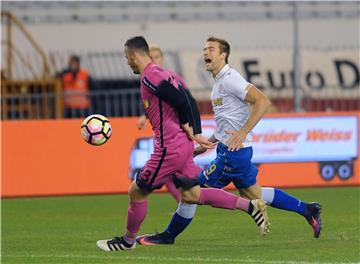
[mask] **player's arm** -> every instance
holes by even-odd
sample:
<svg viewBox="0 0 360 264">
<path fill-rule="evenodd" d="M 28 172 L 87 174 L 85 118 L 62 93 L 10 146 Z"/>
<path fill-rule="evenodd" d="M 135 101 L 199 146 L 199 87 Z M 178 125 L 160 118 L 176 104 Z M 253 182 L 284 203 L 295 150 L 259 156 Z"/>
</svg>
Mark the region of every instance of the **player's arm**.
<svg viewBox="0 0 360 264">
<path fill-rule="evenodd" d="M 250 113 L 249 117 L 242 129 L 247 133 L 249 133 L 261 119 L 269 107 L 270 107 L 271 103 L 268 97 L 253 85 L 249 84 L 246 89 L 247 89 L 247 95 L 246 93 L 245 101 L 246 101 L 251 104 Z"/>
<path fill-rule="evenodd" d="M 179 86 L 179 91 L 183 93 L 187 100 L 190 107 L 189 110 L 189 123 L 193 130 L 193 132 L 196 136 L 196 134 L 201 134 L 201 124 L 200 113 L 198 109 L 196 101 L 193 97 L 188 89 L 185 89 L 181 86 Z M 196 133 L 199 131 L 200 131 L 200 133 Z"/>
<path fill-rule="evenodd" d="M 159 84 L 155 86 L 151 81 L 144 77 L 142 81 L 145 86 L 150 89 L 153 94 L 161 99 L 165 101 L 175 108 L 179 116 L 179 120 L 182 127 L 187 134 L 191 138 L 200 144 L 207 148 L 213 148 L 216 146 L 210 142 L 204 137 L 202 135 L 201 125 L 196 124 L 201 124 L 200 115 L 196 103 L 191 103 L 192 100 L 188 97 L 186 93 L 175 87 L 169 82 L 164 80 L 164 79 L 157 82 Z M 157 76 L 161 76 L 161 73 L 156 75 Z"/>
<path fill-rule="evenodd" d="M 260 120 L 263 116 L 271 104 L 271 103 L 267 96 L 264 94 L 252 84 L 248 84 L 245 89 L 245 96 L 244 100 L 251 105 L 250 109 L 250 113 L 247 122 L 237 131 L 227 131 L 228 134 L 232 134 L 227 144 L 230 151 L 237 150 L 241 148 L 242 144 L 245 139 L 247 135 L 255 126 Z"/>
<path fill-rule="evenodd" d="M 184 125 L 188 123 L 193 129 L 195 134 L 201 134 L 202 132 L 201 127 L 194 125 L 195 123 L 200 122 L 200 116 L 196 115 L 196 111 L 192 108 L 195 106 L 191 103 L 190 99 L 185 92 L 173 86 L 170 82 L 166 81 L 162 81 L 157 87 L 155 94 L 158 97 L 168 103 L 175 108 L 179 115 L 180 125 Z"/>
<path fill-rule="evenodd" d="M 146 125 L 146 115 L 142 114 L 139 118 L 137 122 L 137 128 L 140 130 L 144 129 Z"/>
<path fill-rule="evenodd" d="M 153 74 L 158 78 L 153 77 L 153 79 L 149 79 L 145 77 L 142 79 L 142 83 L 156 96 L 161 99 L 169 103 L 177 111 L 179 116 L 180 124 L 184 124 L 188 123 L 188 109 L 186 106 L 187 102 L 183 95 L 179 92 L 177 88 L 173 86 L 170 82 L 163 80 L 168 76 L 162 76 L 163 72 L 159 71 L 157 74 Z"/>
<path fill-rule="evenodd" d="M 143 104 L 141 104 L 140 109 L 140 116 L 137 122 L 137 126 L 139 130 L 141 130 L 145 128 L 146 124 L 146 112 L 145 108 Z"/>
<path fill-rule="evenodd" d="M 167 102 L 175 108 L 178 113 L 181 126 L 184 130 L 189 136 L 191 138 L 206 148 L 213 148 L 216 146 L 210 142 L 204 137 L 202 135 L 200 114 L 199 113 L 195 99 L 191 95 L 190 93 L 183 89 L 178 89 L 171 84 L 171 83 L 166 81 L 162 81 L 157 87 L 155 94 L 157 96 L 161 99 Z"/>
<path fill-rule="evenodd" d="M 203 136 L 202 137 L 201 133 L 202 132 L 198 133 L 197 132 L 201 131 L 201 124 L 200 113 L 198 109 L 196 101 L 193 97 L 188 89 L 186 89 L 179 84 L 179 91 L 183 93 L 184 93 L 185 97 L 186 97 L 189 107 L 189 123 L 182 125 L 182 129 L 187 133 L 189 137 L 196 141 L 199 145 L 201 147 L 207 150 L 207 149 L 211 149 L 215 147 L 215 144 L 214 144 Z"/>
<path fill-rule="evenodd" d="M 271 104 L 270 100 L 259 90 L 255 86 L 248 82 L 239 74 L 233 72 L 232 78 L 227 78 L 225 81 L 225 88 L 228 92 L 241 100 L 250 103 L 250 111 L 248 119 L 244 126 L 237 131 L 227 131 L 225 132 L 231 135 L 227 143 L 230 151 L 238 150 L 242 147 L 248 133 L 252 130 L 262 117 L 268 108 Z"/>
<path fill-rule="evenodd" d="M 208 149 L 200 145 L 195 148 L 194 147 L 193 156 L 196 157 L 198 155 L 205 153 L 207 150 Z M 208 138 L 208 141 L 213 143 L 217 143 L 218 141 L 215 137 L 214 133 L 212 136 Z"/>
</svg>

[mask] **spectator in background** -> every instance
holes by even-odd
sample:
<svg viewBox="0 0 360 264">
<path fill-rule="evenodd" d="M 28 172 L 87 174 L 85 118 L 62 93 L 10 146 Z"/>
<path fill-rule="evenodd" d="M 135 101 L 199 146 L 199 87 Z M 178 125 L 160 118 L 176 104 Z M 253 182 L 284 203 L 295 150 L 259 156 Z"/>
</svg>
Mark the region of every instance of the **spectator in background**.
<svg viewBox="0 0 360 264">
<path fill-rule="evenodd" d="M 90 103 L 89 94 L 89 90 L 94 86 L 94 82 L 86 69 L 80 67 L 80 57 L 76 55 L 72 55 L 70 58 L 68 68 L 63 71 L 60 75 L 62 81 L 64 94 L 64 117 L 68 118 L 81 117 L 86 117 L 89 113 Z"/>
</svg>

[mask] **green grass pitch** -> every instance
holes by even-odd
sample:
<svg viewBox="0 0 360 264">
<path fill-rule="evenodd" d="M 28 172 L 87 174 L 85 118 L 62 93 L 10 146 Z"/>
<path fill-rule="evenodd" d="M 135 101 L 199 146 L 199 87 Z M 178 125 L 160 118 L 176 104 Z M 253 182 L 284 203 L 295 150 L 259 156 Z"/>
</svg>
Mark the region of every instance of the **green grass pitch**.
<svg viewBox="0 0 360 264">
<path fill-rule="evenodd" d="M 313 238 L 311 229 L 304 219 L 296 214 L 269 208 L 269 215 L 271 222 L 271 233 L 266 237 L 261 237 L 255 225 L 247 215 L 239 211 L 228 211 L 206 207 L 199 207 L 195 218 L 190 226 L 177 240 L 175 245 L 169 246 L 145 247 L 138 246 L 135 250 L 124 252 L 100 252 L 96 246 L 96 240 L 110 238 L 116 234 L 121 235 L 124 229 L 128 198 L 124 195 L 81 196 L 42 198 L 2 199 L 2 263 L 67 263 L 71 264 L 82 263 L 221 263 L 304 263 L 360 263 L 360 187 L 343 188 L 291 189 L 287 192 L 307 201 L 317 200 L 323 204 L 323 230 L 321 238 L 317 240 Z M 169 194 L 153 194 L 150 199 L 148 215 L 142 227 L 140 234 L 160 231 L 167 225 L 176 204 Z"/>
</svg>

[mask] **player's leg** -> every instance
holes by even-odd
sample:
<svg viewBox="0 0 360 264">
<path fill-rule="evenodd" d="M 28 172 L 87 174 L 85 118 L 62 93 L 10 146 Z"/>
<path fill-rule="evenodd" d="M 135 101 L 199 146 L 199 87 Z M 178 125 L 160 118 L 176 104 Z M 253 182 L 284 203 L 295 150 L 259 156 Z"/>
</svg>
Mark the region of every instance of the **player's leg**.
<svg viewBox="0 0 360 264">
<path fill-rule="evenodd" d="M 114 237 L 113 239 L 105 240 L 101 240 L 97 241 L 97 245 L 99 249 L 106 251 L 110 251 L 129 250 L 135 248 L 136 243 L 136 236 L 144 219 L 145 219 L 147 212 L 147 195 L 150 193 L 143 190 L 142 191 L 134 180 L 129 189 L 129 195 L 130 199 L 127 214 L 126 229 L 125 234 L 121 237 Z"/>
<path fill-rule="evenodd" d="M 163 232 L 153 235 L 143 235 L 137 237 L 137 242 L 142 245 L 172 244 L 175 242 L 175 238 L 186 229 L 186 228 L 191 222 L 195 214 L 197 205 L 195 204 L 188 204 L 181 201 L 181 195 L 179 191 L 176 187 L 172 180 L 171 181 L 167 181 L 166 185 L 171 194 L 179 201 L 178 206 L 172 217 L 171 221 L 167 227 Z"/>
<path fill-rule="evenodd" d="M 187 162 L 187 171 L 182 171 L 182 175 L 186 176 L 176 176 L 174 179 L 174 183 L 179 189 L 183 201 L 190 204 L 211 205 L 212 207 L 235 210 L 233 209 L 239 209 L 248 213 L 250 201 L 246 199 L 241 199 L 237 196 L 220 189 L 227 185 L 231 181 L 224 176 L 224 157 L 221 155 L 218 156 L 205 171 L 199 173 L 199 168 L 194 163 L 192 159 Z M 200 176 L 211 180 L 216 188 L 200 188 L 201 181 Z M 186 175 L 194 175 L 194 177 L 188 176 Z M 191 171 L 197 172 L 195 174 Z"/>
<path fill-rule="evenodd" d="M 168 178 L 170 179 L 166 182 L 165 186 L 167 187 L 169 193 L 173 196 L 175 200 L 179 203 L 181 199 L 181 195 L 179 191 L 178 191 L 171 178 Z"/>
<path fill-rule="evenodd" d="M 196 212 L 196 204 L 189 204 L 183 201 L 179 203 L 178 207 L 166 229 L 161 233 L 154 235 L 145 235 L 137 238 L 137 243 L 144 245 L 171 244 L 175 242 L 176 237 L 184 231 L 191 222 Z M 211 187 L 222 188 L 228 184 L 231 181 L 222 177 L 224 168 L 223 149 L 217 149 L 218 154 L 215 160 L 203 171 L 194 164 L 193 160 L 188 161 L 189 165 L 189 168 L 184 168 L 184 171 L 181 171 L 181 175 L 189 174 L 188 175 L 194 174 L 199 177 L 194 181 L 186 181 L 189 188 L 199 183 L 202 184 L 211 185 Z M 177 181 L 176 176 L 173 180 Z M 182 183 L 176 183 L 180 186 Z"/>
<path fill-rule="evenodd" d="M 269 224 L 266 207 L 262 200 L 249 200 L 225 191 L 221 189 L 211 188 L 202 188 L 198 185 L 189 189 L 182 187 L 180 191 L 182 195 L 182 200 L 188 203 L 194 203 L 202 205 L 209 205 L 216 208 L 235 210 L 238 209 L 243 211 L 249 214 L 253 218 L 260 229 L 261 235 L 266 235 L 268 232 L 268 226 Z"/>
<path fill-rule="evenodd" d="M 308 203 L 304 202 L 297 198 L 281 190 L 276 188 L 266 187 L 261 188 L 262 196 L 259 196 L 258 189 L 254 189 L 252 185 L 250 188 L 243 189 L 239 189 L 240 195 L 249 199 L 255 199 L 258 197 L 262 197 L 266 204 L 272 207 L 277 208 L 282 210 L 295 212 L 305 217 L 307 221 L 311 226 L 313 230 L 314 237 L 319 238 L 321 231 L 321 205 L 316 202 Z"/>
<path fill-rule="evenodd" d="M 228 153 L 228 158 L 230 162 L 229 166 L 233 172 L 229 174 L 233 177 L 233 183 L 239 191 L 241 196 L 251 199 L 262 199 L 270 206 L 284 210 L 296 212 L 304 216 L 312 227 L 314 232 L 314 237 L 319 237 L 321 229 L 320 206 L 318 203 L 312 203 L 308 204 L 278 189 L 270 188 L 261 188 L 256 182 L 256 178 L 259 170 L 251 163 L 252 153 L 252 148 L 244 148 L 236 152 Z M 237 160 L 242 162 L 236 162 Z"/>
<path fill-rule="evenodd" d="M 152 235 L 150 239 L 146 239 L 149 235 L 139 236 L 137 239 L 138 243 L 143 245 L 148 244 L 146 245 L 163 244 L 173 244 L 177 236 L 184 231 L 191 222 L 195 214 L 197 205 L 195 204 L 188 204 L 181 201 L 181 195 L 179 191 L 176 187 L 171 178 L 165 184 L 168 190 L 172 196 L 176 199 L 178 203 L 178 207 L 174 213 L 170 222 L 166 229 L 161 233 L 154 235 Z"/>
<path fill-rule="evenodd" d="M 263 235 L 267 234 L 268 230 L 268 221 L 265 204 L 259 203 L 260 200 L 255 200 L 251 201 L 232 194 L 221 189 L 209 188 L 202 188 L 194 182 L 194 186 L 190 187 L 186 179 L 180 179 L 182 186 L 180 190 L 182 197 L 182 201 L 191 204 L 209 205 L 213 207 L 232 210 L 241 210 L 249 214 L 259 216 L 255 220 Z M 175 215 L 181 210 L 187 211 L 195 209 L 192 207 L 185 208 L 185 204 L 181 204 L 174 215 L 167 229 L 162 233 L 154 235 L 145 235 L 137 238 L 138 243 L 144 245 L 173 244 L 176 237 L 180 234 L 177 230 L 184 230 L 189 224 L 192 218 L 191 217 L 189 222 L 184 222 Z M 193 218 L 194 211 L 191 216 Z"/>
<path fill-rule="evenodd" d="M 181 201 L 178 206 L 178 207 L 165 231 L 156 235 L 150 237 L 147 240 L 148 243 L 157 244 L 172 244 L 175 240 L 178 235 L 184 231 L 191 222 L 195 214 L 197 205 L 195 204 L 189 204 L 185 202 Z M 202 174 L 202 177 L 209 177 L 206 175 L 212 175 L 212 181 L 213 183 L 217 182 L 217 179 L 220 179 L 223 171 L 224 163 L 221 154 L 222 150 L 218 148 L 217 153 L 220 155 L 213 161 L 211 163 L 206 170 L 202 171 L 199 167 L 195 165 L 193 160 L 191 157 L 187 162 L 187 166 L 182 169 L 179 173 L 182 175 L 194 175 L 196 180 L 196 181 L 187 181 L 191 188 L 191 186 L 198 183 L 197 176 Z M 225 183 L 223 179 L 219 181 L 218 189 L 224 187 L 229 181 L 225 181 Z M 143 244 L 147 242 L 144 238 L 142 241 L 137 241 Z M 175 182 L 177 177 L 174 177 Z"/>
<path fill-rule="evenodd" d="M 139 244 L 148 246 L 151 245 L 170 244 L 174 244 L 176 237 L 180 235 L 190 224 L 195 214 L 197 208 L 197 204 L 190 204 L 183 202 L 179 202 L 178 206 L 172 217 L 170 222 L 167 227 L 163 232 L 155 234 L 150 234 L 140 236 L 136 239 Z"/>
<path fill-rule="evenodd" d="M 174 152 L 170 152 L 166 153 L 166 150 L 161 150 L 157 151 L 154 151 L 150 159 L 136 177 L 136 180 L 131 183 L 129 190 L 129 194 L 130 198 L 128 212 L 127 210 L 126 231 L 122 237 L 116 237 L 110 240 L 101 240 L 97 242 L 97 246 L 103 251 L 124 250 L 133 249 L 136 244 L 136 237 L 141 225 L 147 214 L 147 196 L 155 189 L 160 189 L 167 181 L 171 176 L 174 170 L 173 165 L 174 155 L 176 156 Z"/>
<path fill-rule="evenodd" d="M 308 204 L 294 197 L 279 189 L 273 188 L 268 188 L 270 187 L 266 188 L 262 188 L 262 197 L 265 202 L 272 207 L 288 211 L 290 211 L 298 213 L 302 215 L 304 215 Z M 245 197 L 252 197 L 254 194 L 250 187 L 249 189 L 245 189 L 239 190 L 240 194 L 245 195 Z"/>
<path fill-rule="evenodd" d="M 193 181 L 184 179 L 180 179 L 181 183 L 177 182 L 177 186 L 183 185 L 182 189 L 185 194 L 191 196 L 186 198 L 193 198 L 196 202 L 199 197 L 193 197 L 186 190 L 198 184 L 199 183 L 204 186 L 209 186 L 217 188 L 222 188 L 230 183 L 231 179 L 224 176 L 224 166 L 225 162 L 224 155 L 226 148 L 218 145 L 217 152 L 217 157 L 204 171 L 197 173 L 198 177 Z M 176 238 L 190 223 L 192 218 L 195 214 L 194 208 L 185 203 L 180 203 L 176 213 L 175 212 L 167 228 L 164 232 L 154 235 L 148 235 L 142 236 L 137 240 L 139 244 L 146 245 L 173 244 Z M 191 175 L 192 168 L 197 169 L 199 168 L 194 165 L 192 158 L 188 165 L 188 171 L 183 172 L 182 175 L 189 174 Z M 204 195 L 207 199 L 212 196 L 213 192 L 212 190 L 208 191 L 202 191 L 203 195 L 202 199 L 204 200 Z M 179 216 L 180 211 L 184 215 L 191 217 L 186 220 Z M 245 204 L 244 208 L 250 207 L 253 208 L 253 204 L 249 205 L 248 201 L 243 204 Z M 260 206 L 263 210 L 264 206 L 260 205 L 258 206 L 256 201 L 256 207 L 255 211 L 259 210 Z M 215 204 L 215 207 L 222 207 Z M 232 198 L 234 202 L 237 199 Z M 200 193 L 196 194 L 199 196 Z M 239 203 L 240 208 L 241 203 Z"/>
</svg>

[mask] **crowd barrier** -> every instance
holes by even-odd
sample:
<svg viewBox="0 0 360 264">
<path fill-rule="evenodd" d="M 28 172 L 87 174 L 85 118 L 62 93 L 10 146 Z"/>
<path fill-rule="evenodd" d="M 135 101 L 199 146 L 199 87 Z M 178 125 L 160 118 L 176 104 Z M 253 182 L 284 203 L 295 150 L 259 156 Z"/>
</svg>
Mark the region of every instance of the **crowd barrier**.
<svg viewBox="0 0 360 264">
<path fill-rule="evenodd" d="M 113 131 L 112 137 L 105 145 L 97 147 L 87 144 L 80 136 L 81 119 L 64 120 L 2 121 L 1 147 L 2 153 L 2 190 L 1 197 L 7 197 L 119 193 L 126 193 L 130 183 L 129 175 L 139 169 L 151 151 L 151 140 L 152 132 L 149 124 L 142 132 L 136 128 L 137 118 L 110 118 Z M 267 115 L 254 131 L 254 161 L 259 168 L 258 182 L 264 186 L 291 187 L 345 186 L 360 185 L 360 166 L 358 158 L 359 148 L 359 126 L 360 112 L 347 112 L 349 113 L 275 114 Z M 210 133 L 214 127 L 210 116 L 203 116 L 204 133 Z M 204 156 L 197 158 L 197 162 L 203 167 L 215 154 L 210 152 Z"/>
</svg>

